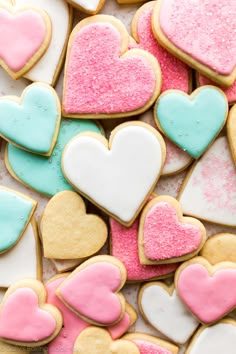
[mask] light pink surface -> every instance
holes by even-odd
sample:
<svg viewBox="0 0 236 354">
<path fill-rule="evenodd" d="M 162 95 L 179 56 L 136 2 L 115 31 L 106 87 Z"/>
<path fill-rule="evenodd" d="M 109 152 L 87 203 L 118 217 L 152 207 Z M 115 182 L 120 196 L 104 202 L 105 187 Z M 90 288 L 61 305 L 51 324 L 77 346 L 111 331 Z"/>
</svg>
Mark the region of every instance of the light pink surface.
<svg viewBox="0 0 236 354">
<path fill-rule="evenodd" d="M 113 339 L 117 339 L 121 337 L 129 328 L 131 323 L 130 318 L 131 317 L 127 314 L 129 313 L 125 313 L 122 319 L 117 323 L 112 326 L 107 327 L 108 330 L 112 338 Z"/>
<path fill-rule="evenodd" d="M 144 250 L 146 257 L 152 260 L 164 260 L 184 256 L 197 250 L 201 243 L 202 238 L 201 231 L 198 226 L 179 222 L 176 210 L 172 205 L 165 202 L 159 202 L 150 209 L 145 218 L 143 229 L 143 236 Z"/>
<path fill-rule="evenodd" d="M 38 297 L 36 293 L 31 288 L 19 288 L 9 296 L 1 311 L 0 318 L 0 337 L 14 341 L 25 342 L 37 342 L 48 339 L 56 330 L 56 321 L 52 315 L 48 312 L 39 308 Z"/>
<path fill-rule="evenodd" d="M 216 321 L 232 310 L 236 305 L 236 269 L 223 269 L 216 271 L 211 277 L 207 270 L 203 265 L 197 264 L 192 264 L 185 268 L 178 277 L 177 290 L 180 297 L 185 304 L 199 320 L 205 323 L 210 323 Z"/>
<path fill-rule="evenodd" d="M 0 56 L 11 70 L 15 72 L 20 71 L 40 48 L 46 36 L 47 30 L 43 19 L 40 14 L 32 10 L 27 10 L 15 15 L 11 14 L 4 9 L 0 9 Z"/>
<path fill-rule="evenodd" d="M 172 354 L 171 351 L 168 350 L 159 346 L 155 345 L 154 343 L 142 340 L 133 340 L 134 343 L 138 346 L 140 353 L 141 354 Z"/>
<path fill-rule="evenodd" d="M 178 89 L 183 91 L 187 93 L 189 92 L 189 82 L 190 70 L 187 65 L 183 63 L 169 53 L 162 47 L 159 44 L 153 34 L 152 29 L 151 22 L 153 10 L 155 5 L 153 2 L 153 7 L 143 11 L 137 22 L 137 32 L 139 40 L 138 48 L 146 50 L 155 56 L 160 64 L 162 71 L 162 77 L 163 81 L 162 86 L 162 92 L 171 89 Z M 131 48 L 133 47 L 131 43 Z M 136 47 L 136 45 L 133 46 Z"/>
<path fill-rule="evenodd" d="M 120 301 L 115 293 L 121 284 L 121 274 L 119 268 L 112 264 L 107 262 L 98 262 L 88 266 L 75 274 L 71 279 L 66 280 L 65 284 L 61 288 L 60 293 L 63 299 L 73 308 L 82 315 L 93 321 L 106 325 L 117 321 L 121 314 L 121 305 Z"/>
<path fill-rule="evenodd" d="M 125 265 L 127 272 L 127 280 L 132 281 L 146 280 L 157 277 L 160 277 L 174 272 L 177 267 L 177 264 L 155 265 L 141 265 L 139 261 L 138 250 L 138 232 L 139 222 L 137 219 L 134 223 L 130 228 L 125 227 L 113 219 L 110 219 L 111 235 L 111 240 L 112 248 L 111 252 L 113 256 L 117 258 Z"/>
<path fill-rule="evenodd" d="M 142 56 L 134 56 L 120 59 L 120 53 L 121 39 L 119 31 L 109 23 L 99 23 L 88 25 L 75 34 L 68 59 L 68 63 L 66 72 L 65 93 L 63 101 L 64 109 L 66 113 L 90 113 L 94 114 L 99 113 L 114 113 L 129 112 L 140 108 L 147 104 L 152 97 L 155 89 L 156 81 L 156 75 L 150 63 Z"/>
<path fill-rule="evenodd" d="M 74 344 L 81 331 L 90 325 L 89 324 L 76 315 L 63 304 L 56 295 L 55 293 L 57 289 L 62 283 L 66 277 L 62 277 L 52 281 L 46 285 L 47 294 L 48 292 L 47 302 L 57 307 L 60 311 L 63 317 L 63 327 L 60 332 L 58 336 L 48 345 L 48 354 L 56 354 L 60 353 L 67 354 L 73 354 L 73 350 Z"/>
<path fill-rule="evenodd" d="M 224 88 L 219 86 L 216 87 L 218 87 L 222 90 L 223 90 L 226 95 L 227 98 L 230 105 L 236 101 L 236 80 L 233 85 L 228 88 Z M 198 79 L 200 87 L 201 86 L 208 85 L 212 85 L 216 86 L 216 84 L 209 79 L 200 74 L 199 73 Z"/>
<path fill-rule="evenodd" d="M 203 0 L 199 1 L 191 0 L 164 0 L 162 2 L 159 19 L 154 19 L 160 22 L 161 29 L 165 36 L 177 47 L 199 62 L 216 72 L 223 75 L 229 75 L 234 69 L 236 65 L 236 47 L 235 34 L 236 0 Z"/>
</svg>

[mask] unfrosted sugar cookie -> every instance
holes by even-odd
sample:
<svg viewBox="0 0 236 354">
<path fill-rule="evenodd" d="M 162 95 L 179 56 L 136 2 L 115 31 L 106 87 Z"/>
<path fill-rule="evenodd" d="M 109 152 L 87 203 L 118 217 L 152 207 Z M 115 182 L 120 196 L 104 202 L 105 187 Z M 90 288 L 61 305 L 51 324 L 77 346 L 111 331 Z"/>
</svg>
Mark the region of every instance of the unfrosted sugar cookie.
<svg viewBox="0 0 236 354">
<path fill-rule="evenodd" d="M 185 151 L 194 158 L 199 158 L 215 139 L 222 129 L 226 121 L 228 114 L 228 103 L 225 94 L 219 89 L 213 86 L 203 86 L 194 91 L 190 96 L 178 90 L 169 90 L 164 92 L 159 98 L 154 109 L 155 120 L 158 127 L 166 136 L 184 151 Z"/>
<path fill-rule="evenodd" d="M 224 353 L 231 354 L 235 354 L 236 340 L 236 321 L 230 318 L 226 318 L 211 326 L 201 326 L 192 339 L 185 353 L 188 354 L 210 354 L 208 353 L 220 354 Z"/>
<path fill-rule="evenodd" d="M 106 241 L 108 233 L 107 227 L 104 221 L 99 216 L 92 214 L 86 214 L 86 208 L 83 199 L 76 193 L 72 191 L 64 191 L 57 194 L 49 201 L 44 211 L 40 221 L 40 230 L 44 252 L 44 256 L 47 258 L 64 259 L 71 259 L 86 258 L 98 252 L 102 247 Z"/>
<path fill-rule="evenodd" d="M 160 196 L 149 201 L 142 211 L 140 218 L 138 239 L 139 247 L 139 256 L 141 264 L 161 264 L 178 262 L 192 258 L 195 255 L 199 253 L 205 242 L 206 238 L 206 232 L 205 228 L 201 222 L 194 218 L 184 217 L 180 205 L 177 200 L 169 196 Z"/>
<path fill-rule="evenodd" d="M 131 48 L 135 47 L 146 50 L 155 56 L 159 62 L 161 67 L 162 73 L 162 92 L 171 89 L 177 89 L 189 94 L 191 90 L 191 71 L 186 64 L 180 61 L 169 53 L 159 44 L 154 36 L 152 29 L 152 15 L 157 1 L 151 1 L 140 7 L 140 9 L 136 13 L 133 19 L 131 28 L 132 30 L 132 35 L 138 44 L 137 46 L 131 44 Z"/>
<path fill-rule="evenodd" d="M 0 133 L 1 137 L 19 147 L 34 153 L 43 155 L 50 156 L 55 145 L 57 139 L 61 118 L 61 108 L 58 96 L 55 90 L 49 85 L 38 82 L 27 86 L 20 97 L 10 96 L 4 96 L 0 98 Z"/>
<path fill-rule="evenodd" d="M 99 12 L 102 8 L 105 3 L 106 0 L 65 0 L 69 3 L 74 7 L 78 9 L 87 14 L 93 15 Z"/>
<path fill-rule="evenodd" d="M 130 37 L 125 27 L 119 20 L 112 16 L 104 15 L 96 15 L 80 22 L 74 29 L 70 37 L 67 53 L 65 68 L 62 108 L 64 116 L 76 118 L 121 118 L 136 115 L 145 111 L 154 103 L 160 92 L 161 86 L 161 72 L 159 64 L 154 56 L 147 52 L 140 49 L 128 50 Z"/>
<path fill-rule="evenodd" d="M 202 257 L 196 257 L 191 260 L 183 263 L 178 269 L 175 274 L 175 286 L 180 298 L 190 311 L 203 323 L 208 325 L 216 322 L 236 308 L 236 264 L 232 262 L 220 262 L 213 266 Z"/>
<path fill-rule="evenodd" d="M 80 134 L 70 141 L 63 152 L 62 163 L 63 172 L 66 178 L 79 192 L 103 210 L 123 224 L 128 226 L 133 223 L 146 200 L 153 190 L 161 172 L 165 159 L 165 144 L 160 134 L 150 126 L 144 123 L 138 122 L 128 122 L 118 126 L 112 131 L 109 141 L 97 134 L 89 134 L 91 133 Z"/>
<path fill-rule="evenodd" d="M 38 61 L 48 48 L 51 38 L 51 34 L 52 28 L 50 19 L 47 13 L 33 6 L 26 6 L 16 9 L 8 3 L 0 2 L 0 33 L 4 33 L 4 36 L 1 36 L 0 47 L 0 64 L 8 73 L 12 78 L 17 79 L 22 76 L 33 67 L 36 62 Z"/>
<path fill-rule="evenodd" d="M 195 1 L 183 0 L 178 1 L 174 0 L 162 0 L 158 1 L 153 14 L 153 26 L 154 34 L 163 46 L 176 56 L 200 72 L 214 81 L 226 86 L 232 85 L 236 78 L 236 61 L 235 26 L 236 4 L 235 0 L 221 0 L 216 2 L 212 0 Z"/>
<path fill-rule="evenodd" d="M 235 234 L 225 233 L 221 233 L 213 235 L 209 238 L 202 249 L 200 253 L 200 255 L 206 259 L 212 264 L 217 264 L 217 263 L 226 261 L 231 262 L 235 262 L 236 264 L 236 236 Z"/>
<path fill-rule="evenodd" d="M 120 292 L 126 281 L 126 270 L 123 264 L 114 257 L 105 255 L 93 257 L 88 260 L 75 269 L 67 279 L 62 283 L 57 291 L 57 296 L 73 311 L 83 319 L 93 324 L 97 324 L 103 326 L 113 325 L 123 318 L 125 311 L 125 300 L 123 296 Z"/>
<path fill-rule="evenodd" d="M 169 286 L 162 282 L 150 282 L 141 287 L 138 297 L 139 309 L 146 320 L 155 328 L 175 343 L 184 344 L 192 335 L 199 325 L 198 321 L 185 306 L 180 299 L 173 285 Z"/>
<path fill-rule="evenodd" d="M 71 29 L 72 25 L 72 12 L 65 0 L 13 0 L 13 4 L 14 4 L 16 8 L 27 5 L 35 6 L 40 9 L 46 12 L 49 16 L 51 21 L 52 27 L 52 35 L 50 43 L 48 48 L 44 54 L 31 70 L 25 75 L 29 80 L 34 81 L 40 81 L 54 86 L 56 82 L 62 66 L 64 57 L 66 52 L 66 46 Z"/>
<path fill-rule="evenodd" d="M 8 343 L 21 346 L 34 347 L 46 344 L 55 338 L 59 332 L 62 326 L 62 317 L 58 309 L 55 307 L 46 303 L 46 292 L 43 284 L 36 280 L 30 279 L 26 279 L 18 282 L 11 286 L 6 293 L 1 304 L 0 311 L 0 338 Z"/>
<path fill-rule="evenodd" d="M 219 224 L 236 227 L 236 221 L 235 217 L 236 207 L 236 171 L 230 152 L 228 143 L 226 137 L 221 136 L 213 143 L 209 149 L 197 163 L 191 168 L 184 181 L 181 187 L 178 199 L 179 200 L 184 214 L 189 215 L 208 221 Z"/>
</svg>

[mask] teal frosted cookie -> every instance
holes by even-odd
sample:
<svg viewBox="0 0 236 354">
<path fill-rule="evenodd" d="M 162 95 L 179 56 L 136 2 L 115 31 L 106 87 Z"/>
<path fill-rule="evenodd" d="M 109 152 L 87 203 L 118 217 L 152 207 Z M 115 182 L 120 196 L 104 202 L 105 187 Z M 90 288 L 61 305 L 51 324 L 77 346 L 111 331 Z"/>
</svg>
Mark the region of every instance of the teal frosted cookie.
<svg viewBox="0 0 236 354">
<path fill-rule="evenodd" d="M 36 201 L 22 194 L 2 186 L 0 188 L 0 228 L 1 232 L 0 243 L 0 253 L 6 252 L 11 248 L 18 242 L 20 238 L 27 226 L 33 214 L 36 207 L 37 203 Z"/>
<path fill-rule="evenodd" d="M 225 94 L 218 88 L 211 86 L 204 86 L 194 91 L 190 96 L 179 90 L 169 90 L 163 93 L 159 98 L 154 109 L 155 115 L 155 120 L 158 127 L 162 132 L 178 146 L 194 158 L 199 158 L 217 136 L 223 127 L 227 118 L 228 112 L 228 103 Z"/>
<path fill-rule="evenodd" d="M 7 168 L 11 175 L 19 181 L 33 189 L 43 194 L 50 196 L 52 196 L 61 191 L 66 190 L 73 190 L 73 188 L 66 180 L 63 175 L 61 168 L 61 156 L 65 146 L 73 137 L 82 132 L 87 131 L 102 133 L 102 131 L 94 121 L 62 119 L 56 144 L 51 156 L 47 157 L 38 155 L 22 150 L 11 144 L 8 144 L 5 155 L 5 160 Z"/>
<path fill-rule="evenodd" d="M 21 98 L 14 96 L 5 96 L 0 98 L 0 135 L 6 140 L 23 149 L 28 150 L 37 154 L 50 156 L 56 142 L 60 124 L 61 116 L 61 106 L 56 91 L 48 85 L 39 82 L 30 85 L 24 90 Z"/>
</svg>

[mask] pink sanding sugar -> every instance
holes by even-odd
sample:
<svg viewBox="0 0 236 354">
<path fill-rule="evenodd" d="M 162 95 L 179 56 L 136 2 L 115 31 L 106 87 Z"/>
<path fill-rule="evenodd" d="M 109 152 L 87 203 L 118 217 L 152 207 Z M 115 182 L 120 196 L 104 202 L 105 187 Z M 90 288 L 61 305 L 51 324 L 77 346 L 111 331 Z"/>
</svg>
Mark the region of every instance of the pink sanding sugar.
<svg viewBox="0 0 236 354">
<path fill-rule="evenodd" d="M 232 86 L 228 87 L 230 88 L 226 88 L 218 86 L 216 87 L 218 87 L 222 90 L 223 90 L 228 100 L 229 104 L 232 104 L 236 102 L 236 81 L 235 81 Z M 216 84 L 209 79 L 200 74 L 199 73 L 198 79 L 200 87 L 201 86 L 208 85 L 212 85 L 216 86 Z"/>
<path fill-rule="evenodd" d="M 88 113 L 92 114 L 103 113 L 103 114 L 129 112 L 143 107 L 149 102 L 155 92 L 156 82 L 156 75 L 152 65 L 144 56 L 138 55 L 120 57 L 121 43 L 121 36 L 118 30 L 109 23 L 98 23 L 88 25 L 75 34 L 74 39 L 69 52 L 68 63 L 66 70 L 66 82 L 65 82 L 63 103 L 65 112 L 70 113 L 84 114 Z"/>
</svg>

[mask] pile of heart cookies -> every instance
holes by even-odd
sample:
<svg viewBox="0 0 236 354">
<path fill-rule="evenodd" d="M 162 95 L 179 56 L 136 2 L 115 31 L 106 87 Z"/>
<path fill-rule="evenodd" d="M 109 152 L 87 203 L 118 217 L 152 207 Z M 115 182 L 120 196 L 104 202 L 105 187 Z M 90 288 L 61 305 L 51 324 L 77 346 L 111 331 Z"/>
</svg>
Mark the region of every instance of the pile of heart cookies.
<svg viewBox="0 0 236 354">
<path fill-rule="evenodd" d="M 0 286 L 3 296 L 0 306 L 0 352 L 20 354 L 38 351 L 48 354 L 236 354 L 236 237 L 234 229 L 236 225 L 236 77 L 235 61 L 236 0 L 162 0 L 150 1 L 126 0 L 0 0 L 0 212 L 1 235 L 0 240 Z"/>
</svg>

